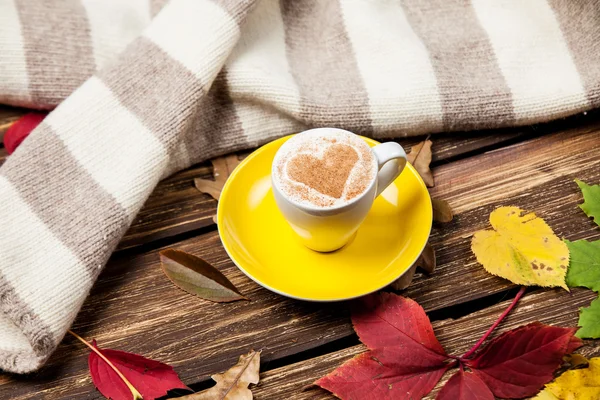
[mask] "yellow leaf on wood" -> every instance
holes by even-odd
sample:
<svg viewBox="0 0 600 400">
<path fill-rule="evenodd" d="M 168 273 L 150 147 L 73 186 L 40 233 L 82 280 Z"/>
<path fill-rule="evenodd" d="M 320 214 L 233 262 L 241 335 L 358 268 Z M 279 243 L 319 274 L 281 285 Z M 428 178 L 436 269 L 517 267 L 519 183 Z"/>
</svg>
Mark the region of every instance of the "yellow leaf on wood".
<svg viewBox="0 0 600 400">
<path fill-rule="evenodd" d="M 600 399 L 600 357 L 589 359 L 589 367 L 580 369 L 571 370 L 564 373 L 552 382 L 546 385 L 544 389 L 533 400 L 595 400 Z"/>
<path fill-rule="evenodd" d="M 490 273 L 507 279 L 518 285 L 535 285 L 549 287 L 561 287 L 568 290 L 565 281 L 566 270 L 569 263 L 569 250 L 566 244 L 556 236 L 550 227 L 540 218 L 533 213 L 527 213 L 517 207 L 501 207 L 490 213 L 490 222 L 494 230 L 483 230 L 475 233 L 472 240 L 472 250 L 475 254 L 479 263 Z"/>
<path fill-rule="evenodd" d="M 200 191 L 208 194 L 218 201 L 222 190 L 228 178 L 240 162 L 236 154 L 232 154 L 227 156 L 217 158 L 212 160 L 214 181 L 209 179 L 204 179 L 198 178 L 194 179 L 194 186 Z"/>
</svg>

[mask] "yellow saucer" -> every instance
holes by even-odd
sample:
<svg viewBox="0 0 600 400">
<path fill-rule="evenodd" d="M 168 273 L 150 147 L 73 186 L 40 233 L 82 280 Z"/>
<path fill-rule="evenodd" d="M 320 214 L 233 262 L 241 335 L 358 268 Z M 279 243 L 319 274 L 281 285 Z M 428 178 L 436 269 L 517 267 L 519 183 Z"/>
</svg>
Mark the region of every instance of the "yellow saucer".
<svg viewBox="0 0 600 400">
<path fill-rule="evenodd" d="M 416 261 L 428 240 L 432 223 L 432 205 L 426 186 L 414 168 L 409 163 L 398 178 L 376 200 L 366 219 L 359 229 L 353 241 L 340 250 L 330 253 L 318 253 L 305 247 L 297 241 L 295 234 L 285 220 L 276 205 L 272 192 L 270 172 L 275 153 L 290 136 L 272 142 L 255 151 L 240 164 L 229 178 L 222 191 L 218 205 L 217 220 L 220 237 L 226 251 L 236 265 L 249 277 L 262 286 L 279 294 L 297 299 L 315 301 L 334 301 L 350 299 L 368 294 L 386 286 L 401 276 Z M 378 144 L 375 140 L 364 138 L 371 147 Z"/>
</svg>

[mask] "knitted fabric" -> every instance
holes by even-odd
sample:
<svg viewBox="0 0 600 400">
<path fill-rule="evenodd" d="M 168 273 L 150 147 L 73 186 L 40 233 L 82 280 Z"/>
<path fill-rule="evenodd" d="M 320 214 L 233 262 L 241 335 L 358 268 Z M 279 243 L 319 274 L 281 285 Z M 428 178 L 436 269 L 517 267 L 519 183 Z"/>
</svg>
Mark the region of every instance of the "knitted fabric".
<svg viewBox="0 0 600 400">
<path fill-rule="evenodd" d="M 374 138 L 530 124 L 593 109 L 600 103 L 600 5 L 598 1 L 538 0 L 175 0 L 169 2 L 152 0 L 8 0 L 0 2 L 0 103 L 54 110 L 0 169 L 0 368 L 21 374 L 39 368 L 61 340 L 112 251 L 159 180 L 189 165 L 230 152 L 255 147 L 278 137 L 314 126 L 335 126 Z"/>
</svg>

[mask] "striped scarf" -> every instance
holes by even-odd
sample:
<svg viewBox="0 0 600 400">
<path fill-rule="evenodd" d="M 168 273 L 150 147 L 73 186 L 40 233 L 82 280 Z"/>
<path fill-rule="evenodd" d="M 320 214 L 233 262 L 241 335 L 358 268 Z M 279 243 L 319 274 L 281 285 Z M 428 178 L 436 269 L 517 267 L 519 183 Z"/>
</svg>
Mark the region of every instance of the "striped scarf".
<svg viewBox="0 0 600 400">
<path fill-rule="evenodd" d="M 255 0 L 51 0 L 5 0 L 0 3 L 0 103 L 54 110 L 6 162 L 0 171 L 0 368 L 21 374 L 39 368 L 62 339 L 106 261 L 159 180 L 190 165 L 229 152 L 255 147 L 283 135 L 316 126 L 336 126 L 376 138 L 530 124 L 584 111 L 600 105 L 600 1 L 546 0 Z"/>
</svg>

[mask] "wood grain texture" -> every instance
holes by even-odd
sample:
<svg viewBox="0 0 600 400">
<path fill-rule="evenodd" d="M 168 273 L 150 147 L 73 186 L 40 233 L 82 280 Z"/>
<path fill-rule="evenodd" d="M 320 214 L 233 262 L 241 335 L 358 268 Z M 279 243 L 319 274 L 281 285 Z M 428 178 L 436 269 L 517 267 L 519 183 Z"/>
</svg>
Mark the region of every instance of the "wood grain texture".
<svg viewBox="0 0 600 400">
<path fill-rule="evenodd" d="M 343 350 L 261 373 L 260 384 L 253 389 L 256 399 L 265 400 L 281 400 L 281 393 L 286 393 L 286 398 L 296 400 L 327 400 L 336 398 L 328 392 L 318 387 L 302 390 L 319 378 L 327 374 L 352 357 L 367 350 L 365 346 L 361 344 Z M 578 308 L 586 305 L 597 296 L 592 291 L 584 289 L 574 289 L 572 295 L 561 289 L 547 289 L 524 295 L 518 305 L 499 327 L 492 337 L 498 336 L 500 333 L 534 321 L 539 321 L 550 325 L 570 327 L 577 325 Z M 449 355 L 463 355 L 491 325 L 508 305 L 511 300 L 508 300 L 458 319 L 433 322 L 435 334 Z M 600 348 L 591 341 L 587 341 L 587 345 L 576 352 L 589 356 L 594 356 L 600 353 Z M 433 400 L 443 385 L 457 369 L 446 373 L 436 388 L 425 398 Z"/>
<path fill-rule="evenodd" d="M 252 302 L 217 304 L 204 302 L 175 288 L 161 272 L 156 250 L 139 255 L 117 254 L 109 263 L 77 318 L 72 330 L 89 339 L 96 338 L 101 346 L 139 353 L 173 365 L 186 383 L 204 381 L 211 374 L 233 365 L 239 355 L 252 349 L 263 349 L 263 364 L 353 335 L 348 317 L 347 304 L 314 304 L 285 299 L 259 287 L 240 272 L 226 256 L 215 231 L 179 243 L 174 247 L 202 257 L 220 269 Z M 415 299 L 429 312 L 484 297 L 505 290 L 511 286 L 508 282 L 488 274 L 476 263 L 469 249 L 470 237 L 475 230 L 487 227 L 488 214 L 495 206 L 511 204 L 534 210 L 552 226 L 559 235 L 570 239 L 600 237 L 600 232 L 576 205 L 582 198 L 572 179 L 577 177 L 590 182 L 600 182 L 600 131 L 587 127 L 542 137 L 440 166 L 433 170 L 439 184 L 432 190 L 434 195 L 447 199 L 458 212 L 453 223 L 434 228 L 432 243 L 438 255 L 438 267 L 431 277 L 418 276 L 404 293 Z M 16 399 L 39 398 L 41 392 L 45 398 L 98 398 L 87 373 L 86 350 L 69 337 L 65 339 L 46 367 L 28 377 L 0 377 L 0 397 L 9 396 Z M 460 339 L 471 343 L 478 336 L 473 334 Z"/>
</svg>

